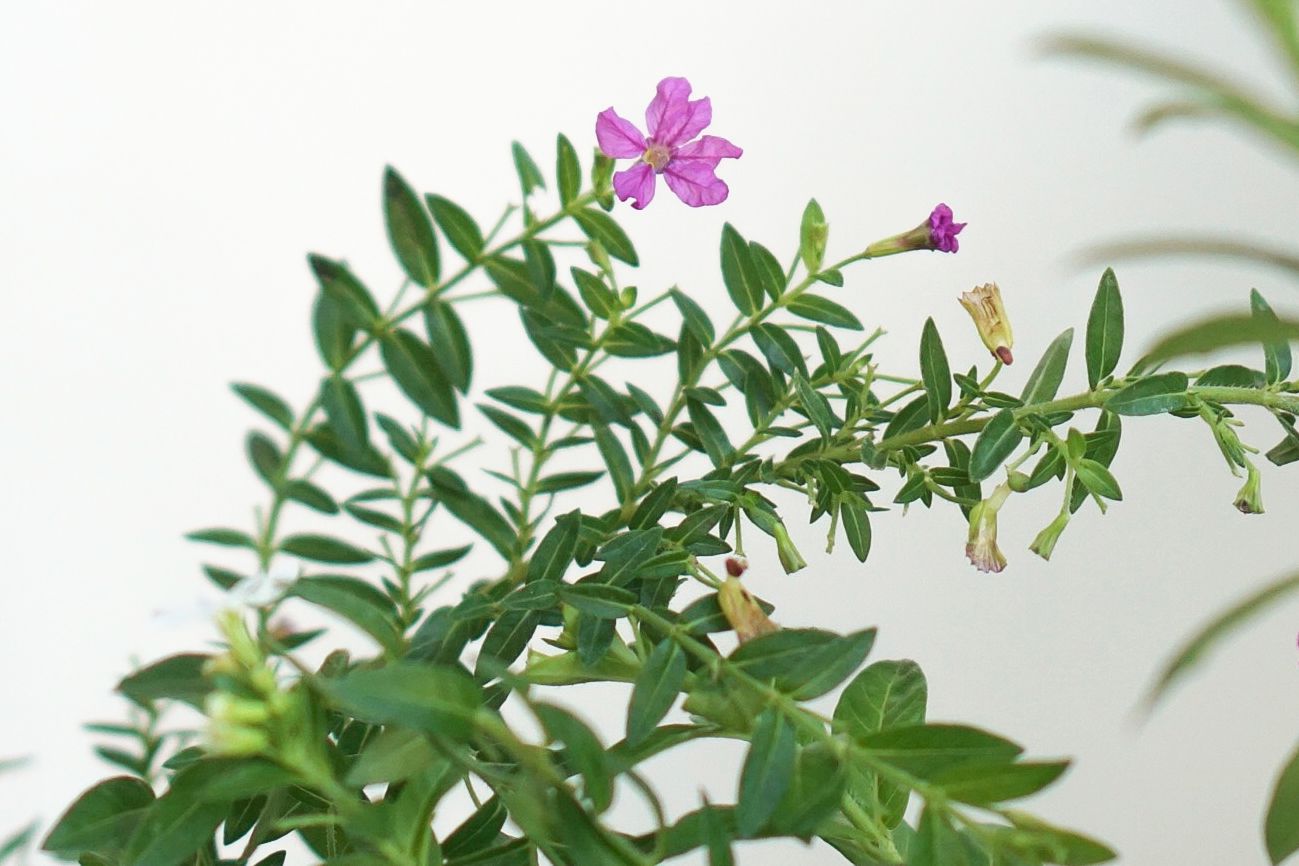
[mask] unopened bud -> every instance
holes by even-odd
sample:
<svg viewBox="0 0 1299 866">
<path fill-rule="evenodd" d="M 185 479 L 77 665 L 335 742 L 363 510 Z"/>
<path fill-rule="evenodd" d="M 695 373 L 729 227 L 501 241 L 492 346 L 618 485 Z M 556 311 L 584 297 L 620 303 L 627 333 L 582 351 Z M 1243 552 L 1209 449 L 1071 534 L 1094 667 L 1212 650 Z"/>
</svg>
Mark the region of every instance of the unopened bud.
<svg viewBox="0 0 1299 866">
<path fill-rule="evenodd" d="M 1031 480 L 1030 476 L 1022 472 L 1015 471 L 1008 474 L 1007 483 L 1012 491 L 1018 493 L 1026 492 L 1029 488 Z"/>
<path fill-rule="evenodd" d="M 260 729 L 237 724 L 213 723 L 209 728 L 207 733 L 210 752 L 215 755 L 235 757 L 245 757 L 260 754 L 268 750 L 270 746 L 269 738 L 266 732 Z"/>
<path fill-rule="evenodd" d="M 730 577 L 740 577 L 747 569 L 747 562 L 735 557 L 728 557 L 725 562 L 726 571 Z"/>
<path fill-rule="evenodd" d="M 204 701 L 204 713 L 215 723 L 223 723 L 239 725 L 260 725 L 269 719 L 270 714 L 266 705 L 260 701 L 237 697 L 223 692 L 213 692 Z"/>
<path fill-rule="evenodd" d="M 1043 558 L 1049 560 L 1056 544 L 1070 520 L 1070 513 L 1065 509 L 1045 528 L 1037 535 L 1030 546 L 1030 550 Z"/>
<path fill-rule="evenodd" d="M 1242 514 L 1260 514 L 1264 512 L 1263 503 L 1261 497 L 1261 475 L 1252 463 L 1246 463 L 1247 479 L 1244 485 L 1238 493 L 1234 505 Z"/>
</svg>

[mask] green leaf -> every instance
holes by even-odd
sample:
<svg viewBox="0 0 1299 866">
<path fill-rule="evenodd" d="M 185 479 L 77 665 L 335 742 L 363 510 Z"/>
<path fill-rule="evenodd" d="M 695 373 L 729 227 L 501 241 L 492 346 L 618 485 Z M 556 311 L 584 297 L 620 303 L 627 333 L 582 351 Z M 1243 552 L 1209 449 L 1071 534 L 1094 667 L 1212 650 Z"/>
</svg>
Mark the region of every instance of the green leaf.
<svg viewBox="0 0 1299 866">
<path fill-rule="evenodd" d="M 834 712 L 835 722 L 853 738 L 858 739 L 883 731 L 923 724 L 927 706 L 927 682 L 919 666 L 911 660 L 887 660 L 874 663 L 859 673 L 842 692 Z M 878 803 L 890 827 L 901 821 L 908 801 L 908 793 L 906 789 L 871 772 L 864 772 L 862 781 L 873 794 L 872 800 Z"/>
<path fill-rule="evenodd" d="M 485 416 L 498 428 L 526 448 L 531 449 L 536 443 L 536 435 L 529 425 L 521 419 L 499 408 L 486 404 L 479 404 L 477 408 Z"/>
<path fill-rule="evenodd" d="M 683 318 L 684 324 L 704 348 L 711 347 L 715 339 L 715 329 L 710 319 L 701 307 L 691 298 L 676 287 L 669 291 L 672 298 Z"/>
<path fill-rule="evenodd" d="M 462 671 L 455 668 L 408 662 L 400 662 L 377 669 L 356 669 L 337 679 L 318 678 L 316 684 L 339 708 L 357 718 L 374 723 L 398 725 L 415 731 L 458 739 L 468 738 L 473 729 L 473 718 L 485 701 L 482 689 Z"/>
<path fill-rule="evenodd" d="M 763 294 L 761 279 L 748 244 L 735 228 L 728 223 L 723 228 L 721 239 L 721 267 L 724 283 L 733 302 L 742 313 L 750 316 L 761 306 Z"/>
<path fill-rule="evenodd" d="M 751 337 L 773 368 L 791 376 L 796 372 L 807 374 L 806 364 L 801 350 L 796 342 L 784 328 L 767 323 L 754 325 L 750 332 Z"/>
<path fill-rule="evenodd" d="M 815 199 L 811 199 L 806 206 L 800 222 L 800 246 L 799 253 L 805 268 L 809 274 L 816 273 L 821 266 L 828 237 L 828 227 L 821 207 Z"/>
<path fill-rule="evenodd" d="M 540 622 L 540 614 L 532 610 L 506 610 L 497 620 L 488 631 L 483 641 L 474 673 L 481 678 L 492 676 L 499 669 L 503 669 L 517 659 L 527 646 Z"/>
<path fill-rule="evenodd" d="M 650 654 L 636 679 L 629 704 L 626 729 L 628 744 L 634 746 L 644 741 L 655 729 L 675 702 L 683 686 L 687 667 L 684 652 L 676 642 L 669 638 L 659 642 Z"/>
<path fill-rule="evenodd" d="M 795 373 L 793 377 L 793 381 L 800 405 L 825 440 L 829 441 L 835 428 L 839 427 L 842 423 L 835 416 L 827 399 L 810 384 L 801 374 Z"/>
<path fill-rule="evenodd" d="M 276 486 L 283 467 L 284 456 L 270 438 L 259 432 L 253 431 L 248 434 L 246 442 L 246 448 L 250 463 L 258 474 L 268 485 Z"/>
<path fill-rule="evenodd" d="M 634 479 L 629 458 L 617 437 L 607 425 L 599 424 L 594 427 L 593 432 L 600 455 L 607 467 L 619 501 L 626 501 L 633 495 Z"/>
<path fill-rule="evenodd" d="M 613 793 L 609 763 L 604 747 L 589 727 L 575 716 L 567 711 L 548 704 L 539 703 L 534 705 L 534 709 L 548 736 L 564 744 L 566 763 L 578 772 L 583 781 L 583 794 L 597 814 L 607 809 L 611 803 Z"/>
<path fill-rule="evenodd" d="M 590 238 L 600 243 L 611 256 L 634 267 L 639 264 L 636 252 L 629 238 L 620 226 L 607 213 L 591 208 L 585 208 L 576 212 L 572 215 L 584 233 Z"/>
<path fill-rule="evenodd" d="M 1080 459 L 1075 466 L 1077 477 L 1087 490 L 1099 496 L 1116 501 L 1122 499 L 1122 493 L 1116 480 L 1108 468 L 1098 461 L 1089 459 Z"/>
<path fill-rule="evenodd" d="M 770 820 L 769 827 L 771 832 L 790 835 L 806 839 L 812 836 L 823 823 L 842 808 L 844 791 L 848 780 L 847 763 L 828 743 L 813 743 L 799 748 L 791 784 Z"/>
<path fill-rule="evenodd" d="M 845 307 L 827 298 L 809 293 L 803 293 L 788 303 L 787 307 L 791 313 L 805 319 L 852 330 L 863 330 L 863 325 L 855 314 Z"/>
<path fill-rule="evenodd" d="M 325 514 L 336 514 L 340 509 L 330 494 L 318 486 L 304 479 L 297 479 L 287 482 L 281 491 L 286 499 L 293 500 Z"/>
<path fill-rule="evenodd" d="M 395 653 L 401 649 L 401 629 L 391 600 L 379 590 L 359 579 L 338 575 L 299 578 L 294 584 L 288 594 L 338 614 L 375 639 L 383 649 Z"/>
<path fill-rule="evenodd" d="M 377 305 L 367 289 L 343 264 L 312 253 L 307 259 L 324 293 L 338 304 L 338 309 L 350 324 L 358 328 L 369 328 L 381 318 Z"/>
<path fill-rule="evenodd" d="M 750 241 L 749 246 L 752 260 L 763 291 L 774 301 L 780 297 L 785 287 L 786 281 L 784 272 L 780 263 L 768 249 L 756 241 Z"/>
<path fill-rule="evenodd" d="M 1299 849 L 1299 750 L 1291 755 L 1276 781 L 1265 819 L 1264 833 L 1267 850 L 1273 864 L 1279 864 Z"/>
<path fill-rule="evenodd" d="M 1036 793 L 1059 778 L 1068 767 L 1070 762 L 1029 762 L 1010 764 L 995 760 L 988 763 L 973 762 L 961 764 L 931 777 L 929 783 L 941 789 L 950 799 L 978 806 L 988 806 L 1008 800 L 1021 798 Z"/>
<path fill-rule="evenodd" d="M 795 765 L 796 751 L 795 733 L 791 725 L 776 708 L 768 708 L 759 715 L 755 724 L 750 745 L 741 772 L 735 815 L 737 833 L 743 837 L 754 836 L 772 816 L 791 783 Z"/>
<path fill-rule="evenodd" d="M 559 595 L 565 603 L 584 614 L 601 619 L 616 619 L 625 616 L 638 602 L 638 596 L 631 591 L 618 586 L 588 580 L 580 583 L 560 587 Z"/>
<path fill-rule="evenodd" d="M 1265 371 L 1267 382 L 1275 383 L 1284 381 L 1290 376 L 1292 359 L 1290 347 L 1286 339 L 1264 341 Z M 1268 303 L 1256 289 L 1252 289 L 1250 295 L 1252 317 L 1261 324 L 1270 327 L 1279 327 L 1280 322 Z"/>
<path fill-rule="evenodd" d="M 412 573 L 448 566 L 461 559 L 470 551 L 472 544 L 456 548 L 434 551 L 417 557 L 412 564 Z"/>
<path fill-rule="evenodd" d="M 535 414 L 543 414 L 547 412 L 549 404 L 544 395 L 533 389 L 520 386 L 507 386 L 491 389 L 485 392 L 488 396 L 518 410 Z"/>
<path fill-rule="evenodd" d="M 952 391 L 952 379 L 949 364 L 942 341 L 932 317 L 926 320 L 922 333 L 920 345 L 920 368 L 927 398 L 929 418 L 932 423 L 937 423 L 942 420 L 951 401 Z"/>
<path fill-rule="evenodd" d="M 161 700 L 176 700 L 199 708 L 213 687 L 203 673 L 210 656 L 203 654 L 186 653 L 170 656 L 155 662 L 125 677 L 117 686 L 117 691 L 141 705 Z"/>
<path fill-rule="evenodd" d="M 581 268 L 573 266 L 570 271 L 582 301 L 593 314 L 602 319 L 609 320 L 621 311 L 621 305 L 614 293 L 601 278 Z"/>
<path fill-rule="evenodd" d="M 622 585 L 632 580 L 636 575 L 636 571 L 654 555 L 663 537 L 664 529 L 660 525 L 649 528 L 624 532 L 601 547 L 596 558 L 605 562 L 601 572 L 603 582 L 614 586 Z"/>
<path fill-rule="evenodd" d="M 451 385 L 443 376 L 433 350 L 409 330 L 399 329 L 384 334 L 380 346 L 383 363 L 400 389 L 422 412 L 454 428 L 458 428 L 460 423 L 457 401 Z"/>
<path fill-rule="evenodd" d="M 1213 387 L 1262 388 L 1267 382 L 1265 374 L 1242 365 L 1230 364 L 1213 367 L 1203 373 L 1196 379 L 1195 384 L 1199 386 Z"/>
<path fill-rule="evenodd" d="M 443 840 L 441 847 L 443 856 L 451 861 L 487 848 L 496 841 L 508 815 L 508 811 L 498 796 L 493 796 L 482 805 Z"/>
<path fill-rule="evenodd" d="M 1090 311 L 1086 332 L 1086 345 L 1085 349 L 1089 386 L 1094 389 L 1100 381 L 1111 374 L 1116 367 L 1121 353 L 1124 334 L 1124 312 L 1118 284 L 1113 270 L 1107 267 L 1102 276 Z"/>
<path fill-rule="evenodd" d="M 582 172 L 579 159 L 573 146 L 567 138 L 562 133 L 557 136 L 557 164 L 556 168 L 559 192 L 561 204 L 566 207 L 579 195 L 582 181 Z"/>
<path fill-rule="evenodd" d="M 444 378 L 462 393 L 467 393 L 472 379 L 473 359 L 472 351 L 466 330 L 459 316 L 450 303 L 433 299 L 424 306 L 425 327 L 433 359 Z"/>
<path fill-rule="evenodd" d="M 609 354 L 622 357 L 653 357 L 673 351 L 675 344 L 672 340 L 654 332 L 638 322 L 625 321 L 610 329 L 603 340 L 603 347 Z"/>
<path fill-rule="evenodd" d="M 852 674 L 867 656 L 875 638 L 875 629 L 866 629 L 843 636 L 817 629 L 801 628 L 785 628 L 751 640 L 739 646 L 729 657 L 730 662 L 754 678 L 770 683 L 777 689 L 799 700 L 809 700 L 827 693 Z"/>
<path fill-rule="evenodd" d="M 562 581 L 566 571 L 573 560 L 577 544 L 579 523 L 577 515 L 561 517 L 542 539 L 530 559 L 526 578 L 527 582 L 550 581 L 555 582 Z"/>
<path fill-rule="evenodd" d="M 227 814 L 229 804 L 224 802 L 208 802 L 190 798 L 174 788 L 156 802 L 143 815 L 121 859 L 132 866 L 173 866 L 191 855 L 212 838 L 215 831 Z"/>
<path fill-rule="evenodd" d="M 400 782 L 432 767 L 445 760 L 438 755 L 427 738 L 420 733 L 395 727 L 389 727 L 369 738 L 356 759 L 348 769 L 345 779 L 349 785 L 361 786 L 385 782 L 392 783 Z"/>
<path fill-rule="evenodd" d="M 704 840 L 708 853 L 708 866 L 735 866 L 733 854 L 731 848 L 731 838 L 717 810 L 706 803 L 703 809 L 701 818 Z"/>
<path fill-rule="evenodd" d="M 363 564 L 375 560 L 374 554 L 336 538 L 317 534 L 300 534 L 287 537 L 278 545 L 283 552 L 309 560 L 333 564 Z"/>
<path fill-rule="evenodd" d="M 1195 634 L 1179 651 L 1161 673 L 1147 700 L 1148 704 L 1152 704 L 1163 696 L 1174 681 L 1178 680 L 1203 659 L 1209 651 L 1233 631 L 1283 598 L 1299 589 L 1299 571 L 1266 586 L 1247 597 L 1218 616 Z"/>
<path fill-rule="evenodd" d="M 658 524 L 671 506 L 678 489 L 677 478 L 673 477 L 665 480 L 656 485 L 642 501 L 628 523 L 628 529 L 644 529 Z"/>
<path fill-rule="evenodd" d="M 1054 399 L 1063 379 L 1073 338 L 1073 328 L 1063 332 L 1050 344 L 1029 378 L 1020 397 L 1026 405 L 1047 402 Z"/>
<path fill-rule="evenodd" d="M 439 254 L 434 230 L 428 214 L 416 193 L 395 169 L 389 166 L 385 169 L 383 190 L 385 215 L 389 241 L 400 264 L 407 275 L 415 283 L 427 289 L 436 285 L 439 277 Z"/>
<path fill-rule="evenodd" d="M 970 459 L 968 473 L 971 480 L 977 482 L 987 479 L 1010 455 L 1016 449 L 1023 438 L 1023 434 L 1017 425 L 1013 410 L 1004 408 L 991 418 L 976 440 Z"/>
<path fill-rule="evenodd" d="M 541 478 L 536 486 L 536 492 L 543 494 L 549 494 L 567 491 L 588 485 L 602 478 L 605 474 L 603 470 L 580 471 L 557 473 Z"/>
<path fill-rule="evenodd" d="M 294 416 L 292 410 L 285 401 L 270 391 L 262 387 L 246 383 L 235 383 L 231 385 L 233 391 L 250 405 L 268 418 L 287 431 L 292 431 Z"/>
<path fill-rule="evenodd" d="M 521 143 L 513 141 L 511 147 L 514 164 L 521 184 L 523 195 L 525 199 L 533 190 L 538 188 L 545 189 L 544 177 L 530 155 Z"/>
<path fill-rule="evenodd" d="M 704 404 L 695 399 L 687 399 L 687 409 L 691 422 L 713 466 L 720 466 L 734 454 L 734 448 L 717 418 Z"/>
<path fill-rule="evenodd" d="M 364 407 L 356 387 L 339 372 L 322 380 L 320 398 L 331 430 L 344 448 L 353 453 L 362 453 L 369 447 L 368 428 Z"/>
<path fill-rule="evenodd" d="M 1105 408 L 1120 415 L 1137 416 L 1160 414 L 1176 409 L 1184 408 L 1188 403 L 1187 390 L 1190 382 L 1184 373 L 1171 372 L 1146 377 L 1125 387 L 1106 401 Z"/>
<path fill-rule="evenodd" d="M 452 514 L 480 535 L 506 559 L 510 559 L 517 536 L 513 528 L 488 501 L 470 491 L 458 475 L 444 467 L 435 467 L 427 473 L 438 499 Z"/>
<path fill-rule="evenodd" d="M 247 533 L 237 530 L 225 528 L 209 528 L 188 533 L 184 536 L 187 540 L 230 547 L 239 547 L 256 550 L 258 545 L 253 538 Z"/>
<path fill-rule="evenodd" d="M 860 744 L 870 750 L 876 758 L 921 779 L 929 779 L 940 773 L 962 764 L 975 763 L 985 766 L 995 762 L 1012 763 L 1023 751 L 1018 745 L 994 734 L 972 727 L 944 724 L 927 724 L 889 729 L 859 738 Z"/>
<path fill-rule="evenodd" d="M 58 854 L 62 859 L 72 859 L 87 851 L 95 851 L 107 855 L 115 855 L 124 847 L 144 811 L 155 799 L 152 789 L 140 779 L 129 777 L 114 777 L 98 783 L 80 795 L 58 820 L 42 843 L 42 850 Z"/>
<path fill-rule="evenodd" d="M 839 507 L 840 522 L 853 553 L 860 562 L 864 562 L 869 554 L 872 536 L 868 510 L 860 497 L 853 495 L 845 495 L 840 498 Z"/>
<path fill-rule="evenodd" d="M 1209 317 L 1164 335 L 1147 353 L 1146 360 L 1152 363 L 1183 355 L 1207 353 L 1222 348 L 1259 344 L 1278 344 L 1299 338 L 1299 320 L 1268 319 L 1257 315 L 1220 315 Z"/>
<path fill-rule="evenodd" d="M 437 224 L 451 245 L 455 249 L 469 262 L 475 262 L 483 251 L 484 239 L 481 231 L 474 219 L 460 206 L 441 196 L 429 193 L 426 197 L 426 202 Z"/>
<path fill-rule="evenodd" d="M 322 358 L 331 370 L 340 370 L 350 357 L 356 331 L 345 314 L 342 304 L 322 290 L 318 294 L 313 306 L 312 317 L 313 333 L 318 350 Z"/>
</svg>

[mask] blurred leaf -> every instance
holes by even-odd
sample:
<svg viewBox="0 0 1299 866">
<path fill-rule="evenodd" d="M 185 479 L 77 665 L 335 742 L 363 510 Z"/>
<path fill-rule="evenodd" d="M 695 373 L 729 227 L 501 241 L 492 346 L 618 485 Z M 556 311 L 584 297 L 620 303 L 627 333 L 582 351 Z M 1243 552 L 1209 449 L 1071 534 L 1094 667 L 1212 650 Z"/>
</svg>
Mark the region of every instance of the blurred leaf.
<svg viewBox="0 0 1299 866">
<path fill-rule="evenodd" d="M 557 136 L 557 164 L 556 168 L 559 192 L 561 204 L 566 207 L 580 194 L 582 179 L 580 161 L 573 146 L 567 138 L 562 133 Z"/>
<path fill-rule="evenodd" d="M 287 431 L 291 431 L 293 426 L 294 418 L 292 410 L 284 400 L 265 388 L 247 383 L 235 383 L 230 386 L 234 392 L 253 407 Z"/>
<path fill-rule="evenodd" d="M 279 547 L 283 552 L 309 560 L 333 564 L 363 564 L 374 560 L 374 554 L 336 538 L 317 534 L 299 534 L 287 537 L 280 542 Z"/>
<path fill-rule="evenodd" d="M 312 253 L 307 259 L 324 293 L 338 304 L 338 309 L 353 326 L 364 329 L 372 326 L 381 317 L 377 305 L 367 289 L 343 264 Z"/>
<path fill-rule="evenodd" d="M 444 467 L 437 467 L 429 470 L 428 475 L 437 497 L 453 515 L 480 535 L 506 559 L 510 559 L 517 537 L 515 531 L 493 506 L 480 496 L 470 491 L 459 476 Z"/>
<path fill-rule="evenodd" d="M 204 668 L 211 656 L 203 654 L 188 653 L 170 656 L 157 661 L 129 675 L 117 684 L 117 691 L 141 705 L 160 700 L 175 700 L 199 708 L 213 687 L 204 674 Z"/>
<path fill-rule="evenodd" d="M 1230 633 L 1286 596 L 1299 589 L 1299 573 L 1295 573 L 1272 583 L 1257 591 L 1218 616 L 1195 634 L 1179 651 L 1162 672 L 1147 699 L 1148 706 L 1162 698 L 1173 683 L 1202 661 L 1211 649 Z"/>
<path fill-rule="evenodd" d="M 1271 342 L 1279 343 L 1299 338 L 1299 320 L 1263 320 L 1255 316 L 1221 315 L 1208 318 L 1166 334 L 1146 354 L 1147 361 L 1155 362 L 1183 355 L 1207 353 L 1222 348 Z"/>
<path fill-rule="evenodd" d="M 946 796 L 954 800 L 978 806 L 986 806 L 1031 795 L 1055 781 L 1069 766 L 1068 761 L 1008 764 L 995 759 L 986 764 L 977 762 L 964 763 L 931 777 L 929 783 L 941 789 Z"/>
<path fill-rule="evenodd" d="M 434 230 L 428 214 L 418 196 L 401 175 L 389 165 L 385 170 L 383 189 L 387 230 L 390 243 L 398 260 L 408 277 L 416 284 L 426 288 L 436 286 L 439 276 L 439 254 Z"/>
<path fill-rule="evenodd" d="M 355 454 L 363 453 L 369 446 L 368 431 L 365 410 L 356 387 L 339 372 L 322 380 L 320 395 L 320 400 L 331 430 L 345 449 Z"/>
<path fill-rule="evenodd" d="M 1291 755 L 1276 781 L 1265 819 L 1264 832 L 1267 850 L 1273 864 L 1279 864 L 1299 849 L 1299 750 Z"/>
<path fill-rule="evenodd" d="M 466 330 L 459 316 L 449 302 L 431 300 L 424 306 L 424 320 L 432 356 L 443 377 L 462 393 L 467 393 L 473 374 L 473 353 Z"/>
<path fill-rule="evenodd" d="M 1090 250 L 1085 259 L 1089 262 L 1102 262 L 1107 260 L 1128 259 L 1183 255 L 1203 255 L 1217 258 L 1238 259 L 1274 267 L 1299 276 L 1299 258 L 1286 252 L 1226 238 L 1182 235 L 1176 238 L 1160 239 L 1145 239 L 1107 245 Z"/>
<path fill-rule="evenodd" d="M 548 736 L 564 744 L 566 762 L 581 776 L 583 783 L 583 794 L 597 814 L 607 809 L 612 801 L 613 793 L 610 768 L 604 747 L 588 726 L 571 713 L 558 707 L 539 703 L 533 707 Z"/>
<path fill-rule="evenodd" d="M 434 194 L 428 194 L 426 198 L 426 202 L 438 226 L 454 249 L 469 262 L 475 262 L 483 251 L 484 241 L 481 231 L 474 219 L 461 207 L 448 199 Z"/>
<path fill-rule="evenodd" d="M 72 859 L 87 851 L 95 851 L 108 855 L 116 855 L 125 845 L 144 811 L 155 799 L 152 789 L 142 780 L 129 777 L 114 777 L 98 783 L 80 795 L 55 824 L 42 843 L 42 850 L 55 853 L 63 859 Z"/>
<path fill-rule="evenodd" d="M 636 252 L 628 236 L 612 217 L 599 210 L 587 208 L 572 213 L 574 218 L 584 233 L 590 238 L 600 243 L 611 256 L 634 267 L 639 264 Z"/>
<path fill-rule="evenodd" d="M 1265 371 L 1267 383 L 1277 383 L 1286 380 L 1290 376 L 1292 360 L 1291 351 L 1287 339 L 1264 341 Z M 1252 317 L 1263 326 L 1278 327 L 1280 323 L 1272 308 L 1257 290 L 1252 289 L 1250 295 Z"/>
<path fill-rule="evenodd" d="M 1086 358 L 1089 386 L 1094 389 L 1100 381 L 1113 372 L 1117 365 L 1121 352 L 1124 334 L 1124 310 L 1117 280 L 1111 267 L 1106 269 L 1102 276 L 1090 311 L 1086 333 Z"/>
<path fill-rule="evenodd" d="M 313 332 L 318 350 L 322 358 L 331 370 L 341 370 L 350 358 L 352 347 L 355 341 L 356 329 L 348 320 L 341 303 L 322 290 L 318 294 L 313 306 L 312 320 Z"/>
<path fill-rule="evenodd" d="M 514 662 L 527 646 L 540 622 L 539 613 L 531 610 L 506 610 L 493 624 L 484 638 L 474 672 L 479 678 L 490 677 L 498 667 L 503 668 Z"/>
<path fill-rule="evenodd" d="M 256 551 L 257 545 L 253 538 L 248 534 L 239 530 L 223 528 L 210 528 L 194 531 L 186 534 L 185 538 L 191 541 L 201 542 L 230 547 L 240 547 Z"/>
<path fill-rule="evenodd" d="M 457 401 L 450 384 L 442 375 L 434 351 L 409 330 L 399 329 L 383 335 L 380 346 L 383 362 L 401 391 L 424 413 L 454 428 L 458 428 L 460 422 Z"/>
<path fill-rule="evenodd" d="M 350 622 L 377 641 L 381 647 L 394 654 L 401 649 L 402 633 L 392 601 L 379 590 L 359 579 L 338 575 L 328 575 L 302 578 L 294 582 L 289 594 L 337 614 Z"/>
<path fill-rule="evenodd" d="M 329 514 L 336 514 L 340 509 L 330 494 L 318 486 L 304 479 L 295 479 L 286 483 L 282 490 L 283 495 L 287 499 L 298 502 L 322 513 Z"/>
<path fill-rule="evenodd" d="M 519 178 L 524 198 L 537 188 L 545 189 L 544 177 L 533 159 L 521 143 L 514 141 L 511 146 L 513 159 L 517 174 Z"/>
</svg>

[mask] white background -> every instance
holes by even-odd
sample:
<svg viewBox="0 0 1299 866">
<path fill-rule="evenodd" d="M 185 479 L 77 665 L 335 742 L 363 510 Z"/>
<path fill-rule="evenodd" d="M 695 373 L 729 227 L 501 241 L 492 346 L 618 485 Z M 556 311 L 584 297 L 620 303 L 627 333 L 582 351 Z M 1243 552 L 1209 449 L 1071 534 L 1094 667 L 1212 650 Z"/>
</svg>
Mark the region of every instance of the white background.
<svg viewBox="0 0 1299 866">
<path fill-rule="evenodd" d="M 941 200 L 969 223 L 958 255 L 921 254 L 858 266 L 834 297 L 889 330 L 879 356 L 900 372 L 912 369 L 921 322 L 934 315 L 957 370 L 987 361 L 954 295 L 988 279 L 1002 284 L 1018 338 L 1005 389 L 1013 391 L 1057 332 L 1084 323 L 1099 269 L 1077 265 L 1086 246 L 1136 233 L 1209 230 L 1289 243 L 1296 227 L 1293 165 L 1265 145 L 1209 127 L 1180 127 L 1137 141 L 1125 124 L 1160 88 L 1111 70 L 1039 56 L 1040 38 L 1062 29 L 1103 30 L 1194 52 L 1266 83 L 1282 79 L 1235 4 L 1202 1 L 999 2 L 666 4 L 8 3 L 0 11 L 0 370 L 0 512 L 4 591 L 0 605 L 0 754 L 33 756 L 29 770 L 0 779 L 0 831 L 37 815 L 50 821 L 79 790 L 106 773 L 80 723 L 121 714 L 110 688 L 136 660 L 203 645 L 211 630 L 183 616 L 206 591 L 196 564 L 214 555 L 180 539 L 196 526 L 251 523 L 250 506 L 264 498 L 240 451 L 252 415 L 225 388 L 231 379 L 263 382 L 301 406 L 320 374 L 306 319 L 314 287 L 303 257 L 309 249 L 348 259 L 385 300 L 398 281 L 378 209 L 381 169 L 392 162 L 419 188 L 450 195 L 488 224 L 517 193 L 507 144 L 518 137 L 549 170 L 557 130 L 588 152 L 595 113 L 611 104 L 637 122 L 660 76 L 684 74 L 714 103 L 714 128 L 746 150 L 721 171 L 733 193 L 722 207 L 689 211 L 662 189 L 648 212 L 617 211 L 641 250 L 644 293 L 679 282 L 719 319 L 729 315 L 716 270 L 717 233 L 726 220 L 788 257 L 804 201 L 815 194 L 831 220 L 831 256 L 916 224 Z M 819 554 L 821 527 L 798 535 L 812 567 L 785 578 L 767 549 L 755 549 L 752 583 L 785 624 L 881 628 L 875 658 L 915 657 L 929 675 L 931 718 L 978 723 L 1021 740 L 1035 756 L 1075 756 L 1075 769 L 1030 808 L 1111 841 L 1131 864 L 1263 864 L 1259 825 L 1274 773 L 1296 740 L 1299 606 L 1282 606 L 1237 637 L 1144 725 L 1133 708 L 1174 645 L 1223 605 L 1296 564 L 1297 470 L 1265 471 L 1266 516 L 1243 518 L 1231 506 L 1236 487 L 1203 424 L 1140 418 L 1128 424 L 1115 468 L 1127 498 L 1104 518 L 1085 507 L 1047 565 L 1026 550 L 1057 505 L 1054 492 L 1013 498 L 1003 513 L 1004 575 L 978 575 L 963 560 L 964 525 L 955 509 L 878 515 L 870 562 Z M 1251 285 L 1295 311 L 1294 288 L 1276 273 L 1235 264 L 1166 262 L 1118 267 L 1128 313 L 1129 361 L 1157 328 L 1212 310 L 1241 309 Z M 479 356 L 479 387 L 534 377 L 507 306 L 466 307 Z M 736 753 L 702 747 L 654 766 L 675 812 L 693 808 L 705 783 L 718 801 L 732 796 Z M 742 847 L 742 863 L 841 862 L 832 850 L 781 844 Z M 620 694 L 578 695 L 584 712 L 616 734 Z M 1279 431 L 1267 417 L 1247 412 L 1250 442 L 1269 448 Z M 1065 389 L 1086 385 L 1076 350 Z M 636 804 L 623 800 L 620 815 L 638 821 Z"/>
</svg>

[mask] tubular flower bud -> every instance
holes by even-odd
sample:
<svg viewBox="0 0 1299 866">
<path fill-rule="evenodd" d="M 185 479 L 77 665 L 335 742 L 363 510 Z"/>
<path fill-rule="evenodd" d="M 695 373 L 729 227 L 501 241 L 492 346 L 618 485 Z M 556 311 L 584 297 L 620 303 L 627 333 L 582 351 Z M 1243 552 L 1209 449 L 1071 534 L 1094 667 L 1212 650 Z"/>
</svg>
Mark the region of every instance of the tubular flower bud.
<svg viewBox="0 0 1299 866">
<path fill-rule="evenodd" d="M 967 224 L 954 222 L 952 209 L 947 205 L 940 203 L 931 212 L 926 220 L 910 231 L 875 242 L 866 249 L 864 257 L 873 258 L 900 253 L 921 250 L 932 250 L 951 253 L 957 252 L 959 248 L 957 236 Z"/>
<path fill-rule="evenodd" d="M 1003 363 L 1009 366 L 1013 361 L 1011 350 L 1014 342 L 1010 324 L 1003 305 L 999 289 L 996 283 L 987 283 L 961 295 L 959 301 L 972 318 L 982 341 L 989 351 Z"/>
<path fill-rule="evenodd" d="M 997 513 L 1011 492 L 1008 484 L 1002 484 L 987 498 L 972 508 L 969 517 L 969 531 L 965 553 L 971 563 L 981 572 L 1000 573 L 1004 568 L 1007 561 L 997 546 Z"/>
<path fill-rule="evenodd" d="M 1247 463 L 1247 480 L 1237 495 L 1234 505 L 1242 514 L 1260 514 L 1264 512 L 1263 503 L 1261 497 L 1261 475 L 1252 463 Z"/>
<path fill-rule="evenodd" d="M 725 580 L 718 592 L 718 601 L 722 611 L 741 643 L 778 630 L 778 626 L 770 620 L 757 602 L 743 586 L 739 579 L 732 576 Z"/>
<path fill-rule="evenodd" d="M 783 523 L 777 523 L 773 529 L 773 534 L 777 543 L 778 558 L 786 574 L 795 572 L 805 567 L 807 563 L 803 558 L 790 537 L 786 528 Z"/>
<path fill-rule="evenodd" d="M 1069 521 L 1070 515 L 1067 510 L 1061 512 L 1051 523 L 1038 534 L 1030 546 L 1030 550 L 1048 561 L 1053 553 L 1054 547 Z"/>
</svg>

